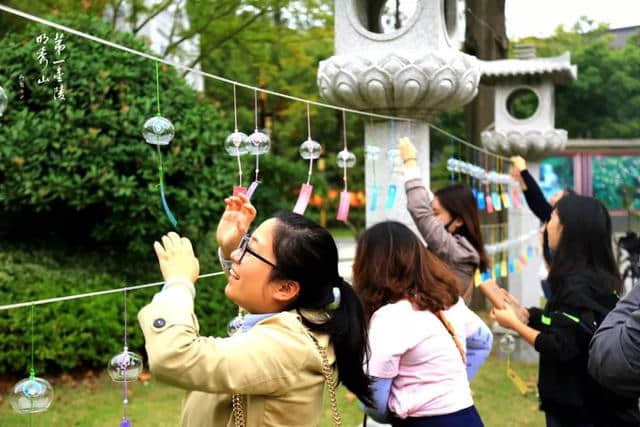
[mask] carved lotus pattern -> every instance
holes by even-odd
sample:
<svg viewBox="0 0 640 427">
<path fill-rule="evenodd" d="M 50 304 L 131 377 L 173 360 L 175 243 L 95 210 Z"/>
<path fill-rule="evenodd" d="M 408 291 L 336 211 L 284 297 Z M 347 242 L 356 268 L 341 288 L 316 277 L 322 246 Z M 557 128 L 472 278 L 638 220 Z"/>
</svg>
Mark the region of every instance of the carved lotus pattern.
<svg viewBox="0 0 640 427">
<path fill-rule="evenodd" d="M 358 55 L 338 55 L 320 62 L 317 82 L 321 95 L 331 103 L 369 111 L 398 114 L 413 117 L 428 118 L 438 112 L 451 110 L 467 104 L 476 95 L 480 76 L 479 65 L 475 57 L 453 50 L 444 50 L 416 54 L 411 52 L 399 53 L 394 52 L 376 56 L 366 57 Z"/>
<path fill-rule="evenodd" d="M 533 130 L 523 131 L 514 130 L 506 131 L 489 130 L 481 133 L 481 139 L 482 143 L 488 150 L 505 155 L 520 155 L 528 159 L 538 159 L 553 152 L 559 151 L 563 149 L 567 140 L 567 131 L 562 129 L 550 129 L 546 131 Z"/>
</svg>

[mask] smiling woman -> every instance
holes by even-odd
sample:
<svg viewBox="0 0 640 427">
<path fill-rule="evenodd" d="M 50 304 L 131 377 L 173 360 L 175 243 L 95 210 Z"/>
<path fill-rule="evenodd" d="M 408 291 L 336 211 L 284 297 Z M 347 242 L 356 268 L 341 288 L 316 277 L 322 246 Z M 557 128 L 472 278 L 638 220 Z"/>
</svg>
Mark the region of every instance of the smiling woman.
<svg viewBox="0 0 640 427">
<path fill-rule="evenodd" d="M 302 419 L 306 425 L 319 425 L 322 413 L 322 394 L 326 382 L 334 423 L 340 424 L 335 391 L 334 364 L 337 368 L 338 380 L 366 403 L 371 399 L 369 380 L 364 371 L 362 361 L 367 359 L 367 324 L 361 302 L 352 289 L 338 274 L 338 254 L 334 240 L 326 229 L 300 215 L 283 213 L 265 221 L 250 235 L 248 230 L 257 212 L 245 195 L 225 199 L 226 208 L 217 229 L 220 258 L 228 277 L 224 295 L 240 306 L 242 314 L 232 322 L 232 336 L 225 338 L 201 337 L 193 308 L 199 265 L 189 240 L 171 232 L 154 245 L 165 282 L 164 289 L 137 315 L 144 333 L 150 368 L 158 379 L 186 390 L 187 396 L 182 407 L 181 426 L 239 426 L 252 425 L 275 426 L 299 426 Z"/>
</svg>

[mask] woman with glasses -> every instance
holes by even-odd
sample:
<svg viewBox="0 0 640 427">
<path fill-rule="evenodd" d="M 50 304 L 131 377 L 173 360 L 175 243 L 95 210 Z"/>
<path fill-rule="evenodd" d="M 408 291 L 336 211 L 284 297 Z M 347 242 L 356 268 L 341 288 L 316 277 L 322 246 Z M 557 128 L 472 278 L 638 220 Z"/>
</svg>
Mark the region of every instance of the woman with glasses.
<svg viewBox="0 0 640 427">
<path fill-rule="evenodd" d="M 283 213 L 265 221 L 251 234 L 246 234 L 257 213 L 245 195 L 225 199 L 226 209 L 217 228 L 219 251 L 228 280 L 224 291 L 226 296 L 240 307 L 243 314 L 232 323 L 233 336 L 221 338 L 200 336 L 193 305 L 199 266 L 188 239 L 171 232 L 154 245 L 165 282 L 164 288 L 138 315 L 145 339 L 151 371 L 161 380 L 187 390 L 181 416 L 181 426 L 317 426 L 321 419 L 324 386 L 326 382 L 334 421 L 338 424 L 340 415 L 336 406 L 334 368 L 337 368 L 337 379 L 362 400 L 371 403 L 370 383 L 361 363 L 367 359 L 367 324 L 361 302 L 352 289 L 338 274 L 338 254 L 335 242 L 327 230 L 302 216 L 291 213 Z"/>
</svg>

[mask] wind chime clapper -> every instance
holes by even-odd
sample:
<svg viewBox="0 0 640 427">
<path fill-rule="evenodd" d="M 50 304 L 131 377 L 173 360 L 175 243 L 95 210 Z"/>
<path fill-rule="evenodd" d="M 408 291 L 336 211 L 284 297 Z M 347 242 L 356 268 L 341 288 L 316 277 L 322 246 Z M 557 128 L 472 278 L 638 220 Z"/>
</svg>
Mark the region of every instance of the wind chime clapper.
<svg viewBox="0 0 640 427">
<path fill-rule="evenodd" d="M 109 362 L 106 370 L 113 381 L 123 384 L 123 414 L 119 426 L 122 427 L 132 427 L 131 421 L 127 416 L 128 394 L 128 383 L 137 380 L 143 369 L 142 357 L 136 353 L 129 351 L 127 343 L 127 292 L 125 288 L 123 298 L 124 302 L 123 306 L 124 340 L 124 346 L 122 352 L 112 357 Z"/>
<path fill-rule="evenodd" d="M 35 350 L 34 343 L 34 304 L 31 307 L 31 362 L 29 372 L 29 377 L 21 380 L 12 387 L 9 399 L 12 409 L 16 412 L 22 414 L 31 414 L 45 411 L 49 408 L 53 401 L 54 393 L 54 389 L 48 381 L 42 378 L 36 377 L 34 362 L 34 354 Z"/>
<path fill-rule="evenodd" d="M 258 121 L 258 113 L 257 90 L 254 90 L 254 106 L 255 128 L 253 133 L 248 136 L 248 150 L 249 154 L 256 156 L 255 176 L 254 180 L 250 185 L 246 193 L 249 199 L 252 197 L 261 181 L 260 180 L 259 156 L 267 154 L 270 150 L 271 142 L 269 135 L 259 130 Z"/>
<path fill-rule="evenodd" d="M 341 190 L 337 215 L 336 220 L 347 223 L 350 205 L 350 195 L 348 189 L 348 182 L 347 169 L 355 166 L 356 162 L 356 155 L 348 150 L 346 124 L 346 114 L 345 110 L 342 110 L 343 134 L 344 149 L 337 154 L 337 166 L 343 169 L 343 177 L 344 187 L 342 192 Z"/>
<path fill-rule="evenodd" d="M 247 134 L 239 131 L 237 120 L 237 107 L 236 86 L 234 83 L 233 87 L 234 131 L 225 139 L 225 149 L 229 155 L 236 157 L 238 168 L 238 185 L 234 185 L 232 192 L 233 196 L 240 194 L 246 194 L 247 190 L 243 185 L 242 178 L 242 166 L 240 157 L 247 154 L 249 151 L 249 138 Z"/>
<path fill-rule="evenodd" d="M 159 73 L 158 62 L 155 63 L 156 71 L 157 112 L 157 115 L 149 119 L 144 123 L 142 133 L 145 140 L 148 144 L 156 146 L 157 150 L 158 164 L 159 186 L 161 201 L 164 211 L 169 221 L 175 229 L 177 226 L 177 222 L 167 203 L 164 188 L 164 168 L 160 146 L 168 145 L 173 139 L 175 135 L 175 128 L 171 121 L 161 115 L 160 104 Z"/>
<path fill-rule="evenodd" d="M 309 161 L 309 166 L 307 179 L 306 183 L 302 183 L 298 198 L 294 207 L 293 212 L 303 215 L 307 207 L 313 191 L 313 186 L 311 183 L 311 178 L 313 170 L 313 161 L 319 158 L 322 152 L 322 146 L 316 141 L 311 138 L 310 106 L 307 102 L 307 122 L 308 138 L 300 145 L 299 152 L 302 159 Z"/>
</svg>

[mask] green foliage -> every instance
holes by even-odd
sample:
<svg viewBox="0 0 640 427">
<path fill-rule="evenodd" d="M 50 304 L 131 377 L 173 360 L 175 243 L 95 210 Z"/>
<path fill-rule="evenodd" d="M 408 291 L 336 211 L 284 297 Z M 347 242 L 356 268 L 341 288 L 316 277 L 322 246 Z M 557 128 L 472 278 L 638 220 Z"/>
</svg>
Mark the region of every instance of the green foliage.
<svg viewBox="0 0 640 427">
<path fill-rule="evenodd" d="M 20 248 L 11 246 L 0 251 L 0 302 L 14 303 L 121 287 L 159 280 L 157 268 L 150 260 L 126 267 L 126 257 L 106 257 L 103 252 L 73 252 L 63 249 L 57 251 Z M 123 298 L 121 293 L 36 306 L 34 343 L 36 372 L 50 374 L 81 369 L 103 369 L 111 357 L 123 349 Z M 25 375 L 28 371 L 31 354 L 31 332 L 30 307 L 0 312 L 0 375 Z M 226 280 L 222 277 L 202 279 L 197 285 L 196 313 L 199 319 L 202 334 L 225 336 L 227 323 L 238 310 L 224 295 L 223 290 Z M 128 332 L 129 348 L 144 355 L 143 337 L 136 318 L 137 312 L 150 301 L 152 296 L 160 288 L 153 288 L 128 292 Z M 206 271 L 212 271 L 213 248 L 207 247 L 201 260 Z"/>
<path fill-rule="evenodd" d="M 10 103 L 0 128 L 0 211 L 9 220 L 4 231 L 29 229 L 33 222 L 40 223 L 47 233 L 58 230 L 63 236 L 75 235 L 99 242 L 127 248 L 136 254 L 147 250 L 150 243 L 170 227 L 160 204 L 155 147 L 146 144 L 141 136 L 141 127 L 145 120 L 157 113 L 154 63 L 72 36 L 66 36 L 64 77 L 68 98 L 62 102 L 52 100 L 54 84 L 37 85 L 41 70 L 34 58 L 36 35 L 47 31 L 51 40 L 48 51 L 53 55 L 53 31 L 35 25 L 27 27 L 26 32 L 8 34 L 2 41 L 0 79 L 8 93 Z M 225 153 L 222 143 L 231 129 L 230 121 L 221 119 L 219 111 L 187 85 L 173 69 L 161 66 L 160 79 L 161 113 L 175 124 L 176 137 L 164 152 L 166 190 L 168 202 L 179 223 L 178 230 L 196 240 L 214 227 L 223 207 L 223 200 L 234 184 L 235 162 Z M 81 30 L 145 51 L 143 43 L 126 34 L 111 32 L 108 25 L 96 19 L 80 16 L 63 22 Z M 289 167 L 270 170 L 269 177 L 293 185 L 306 175 L 301 161 Z M 294 196 L 260 199 L 259 209 L 267 213 L 291 207 Z M 19 99 L 19 78 L 24 75 L 26 88 L 25 100 Z"/>
</svg>

